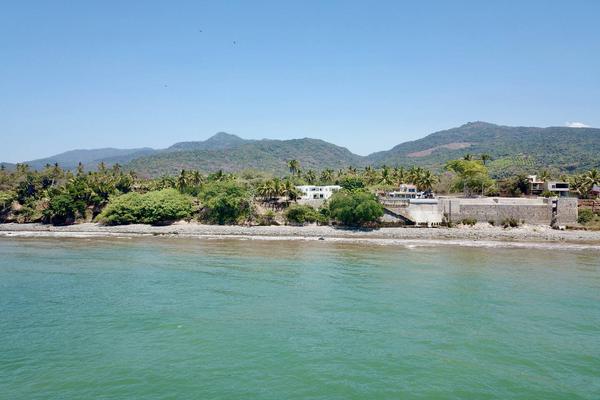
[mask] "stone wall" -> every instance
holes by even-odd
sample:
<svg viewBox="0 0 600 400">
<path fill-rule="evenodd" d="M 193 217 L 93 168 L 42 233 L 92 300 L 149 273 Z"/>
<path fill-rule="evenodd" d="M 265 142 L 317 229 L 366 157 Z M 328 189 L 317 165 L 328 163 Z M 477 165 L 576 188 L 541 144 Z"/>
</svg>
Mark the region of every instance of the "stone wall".
<svg viewBox="0 0 600 400">
<path fill-rule="evenodd" d="M 560 226 L 571 225 L 576 223 L 578 218 L 578 198 L 563 198 L 558 199 L 557 206 L 557 218 L 556 223 Z"/>
<path fill-rule="evenodd" d="M 529 224 L 548 225 L 552 223 L 553 212 L 551 199 L 539 198 L 483 198 L 473 199 L 451 198 L 440 198 L 440 211 L 451 221 L 455 223 L 467 218 L 474 219 L 480 222 L 488 222 L 492 221 L 496 224 L 500 224 L 506 219 L 511 218 Z M 557 217 L 556 221 L 558 225 L 574 224 L 577 220 L 577 200 L 570 198 L 559 198 L 557 202 Z"/>
</svg>

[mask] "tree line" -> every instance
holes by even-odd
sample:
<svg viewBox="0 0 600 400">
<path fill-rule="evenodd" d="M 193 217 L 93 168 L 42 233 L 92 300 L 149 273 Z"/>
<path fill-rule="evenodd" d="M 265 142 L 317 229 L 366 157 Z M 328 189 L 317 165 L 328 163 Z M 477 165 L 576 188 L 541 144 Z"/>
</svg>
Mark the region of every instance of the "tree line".
<svg viewBox="0 0 600 400">
<path fill-rule="evenodd" d="M 437 174 L 420 167 L 405 168 L 384 166 L 377 168 L 370 166 L 360 169 L 350 166 L 344 169 L 304 170 L 298 160 L 288 161 L 289 175 L 282 177 L 275 177 L 256 171 L 245 171 L 235 174 L 222 171 L 206 174 L 196 170 L 181 170 L 177 176 L 164 176 L 152 179 L 138 176 L 134 171 L 126 171 L 118 163 L 108 167 L 102 162 L 93 171 L 86 171 L 82 163 L 73 171 L 62 169 L 59 164 L 47 165 L 39 171 L 30 169 L 26 164 L 18 164 L 13 172 L 0 167 L 0 222 L 40 222 L 58 224 L 66 224 L 78 221 L 97 221 L 109 224 L 142 222 L 147 223 L 165 223 L 179 219 L 197 219 L 204 222 L 223 224 L 307 222 L 327 223 L 331 221 L 351 225 L 367 224 L 376 220 L 382 212 L 376 205 L 375 192 L 394 189 L 403 184 L 415 184 L 420 191 L 432 190 L 438 193 L 459 193 L 466 196 L 507 194 L 517 196 L 529 193 L 529 183 L 525 175 L 517 175 L 498 182 L 491 178 L 486 165 L 491 158 L 485 154 L 477 157 L 470 155 L 447 163 L 444 172 Z M 295 204 L 300 196 L 297 185 L 340 185 L 344 189 L 319 210 L 314 210 Z M 578 197 L 589 197 L 592 186 L 600 184 L 600 173 L 595 169 L 582 174 L 554 177 L 549 171 L 541 171 L 537 176 L 543 180 L 556 178 L 568 181 Z M 365 215 L 352 215 L 352 209 L 362 210 Z"/>
</svg>

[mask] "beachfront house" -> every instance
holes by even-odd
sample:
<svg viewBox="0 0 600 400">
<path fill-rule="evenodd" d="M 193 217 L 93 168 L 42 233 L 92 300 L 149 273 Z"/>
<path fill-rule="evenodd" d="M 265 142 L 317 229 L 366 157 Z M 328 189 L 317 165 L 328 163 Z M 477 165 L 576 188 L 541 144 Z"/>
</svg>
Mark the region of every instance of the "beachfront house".
<svg viewBox="0 0 600 400">
<path fill-rule="evenodd" d="M 554 181 L 548 181 L 544 183 L 544 191 L 550 192 L 554 195 L 558 197 L 568 197 L 570 189 L 570 186 L 568 182 Z"/>
<path fill-rule="evenodd" d="M 296 186 L 296 187 L 302 195 L 297 199 L 307 201 L 311 200 L 326 200 L 330 198 L 333 194 L 341 189 L 341 186 L 335 185 L 318 186 L 312 185 L 304 185 L 300 186 Z"/>
<path fill-rule="evenodd" d="M 529 194 L 532 195 L 541 195 L 544 191 L 544 181 L 539 179 L 538 179 L 537 175 L 530 175 L 527 177 L 529 184 Z"/>
<path fill-rule="evenodd" d="M 392 199 L 415 199 L 420 197 L 422 195 L 418 191 L 416 185 L 412 184 L 401 184 L 398 188 L 391 191 L 379 192 L 377 196 L 381 198 Z"/>
</svg>

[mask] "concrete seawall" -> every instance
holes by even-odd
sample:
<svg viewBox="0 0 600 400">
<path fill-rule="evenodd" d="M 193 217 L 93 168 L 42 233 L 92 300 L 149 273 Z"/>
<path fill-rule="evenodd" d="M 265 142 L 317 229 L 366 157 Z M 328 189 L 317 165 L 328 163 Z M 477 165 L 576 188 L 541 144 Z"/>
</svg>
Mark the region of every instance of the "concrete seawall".
<svg viewBox="0 0 600 400">
<path fill-rule="evenodd" d="M 440 211 L 450 222 L 459 222 L 464 219 L 474 219 L 480 222 L 493 222 L 497 225 L 510 218 L 529 224 L 538 225 L 550 225 L 554 222 L 558 225 L 576 224 L 577 220 L 577 198 L 477 198 L 473 199 L 455 198 L 439 198 L 439 205 Z"/>
</svg>

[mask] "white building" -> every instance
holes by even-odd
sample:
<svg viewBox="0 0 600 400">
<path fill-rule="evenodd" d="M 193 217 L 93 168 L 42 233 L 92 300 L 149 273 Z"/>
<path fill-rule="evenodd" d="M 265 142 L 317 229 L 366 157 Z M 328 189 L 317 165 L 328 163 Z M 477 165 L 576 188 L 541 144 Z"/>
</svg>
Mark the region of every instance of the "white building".
<svg viewBox="0 0 600 400">
<path fill-rule="evenodd" d="M 549 181 L 544 183 L 544 190 L 552 193 L 556 196 L 561 197 L 565 197 L 569 195 L 570 187 L 568 182 L 553 181 Z"/>
<path fill-rule="evenodd" d="M 416 185 L 412 184 L 401 184 L 397 190 L 389 191 L 387 192 L 383 192 L 378 196 L 391 199 L 415 199 L 421 197 L 421 195 L 418 191 Z"/>
<path fill-rule="evenodd" d="M 335 185 L 321 186 L 305 185 L 295 187 L 302 193 L 298 200 L 326 200 L 330 198 L 333 194 L 341 189 L 341 186 Z"/>
</svg>

